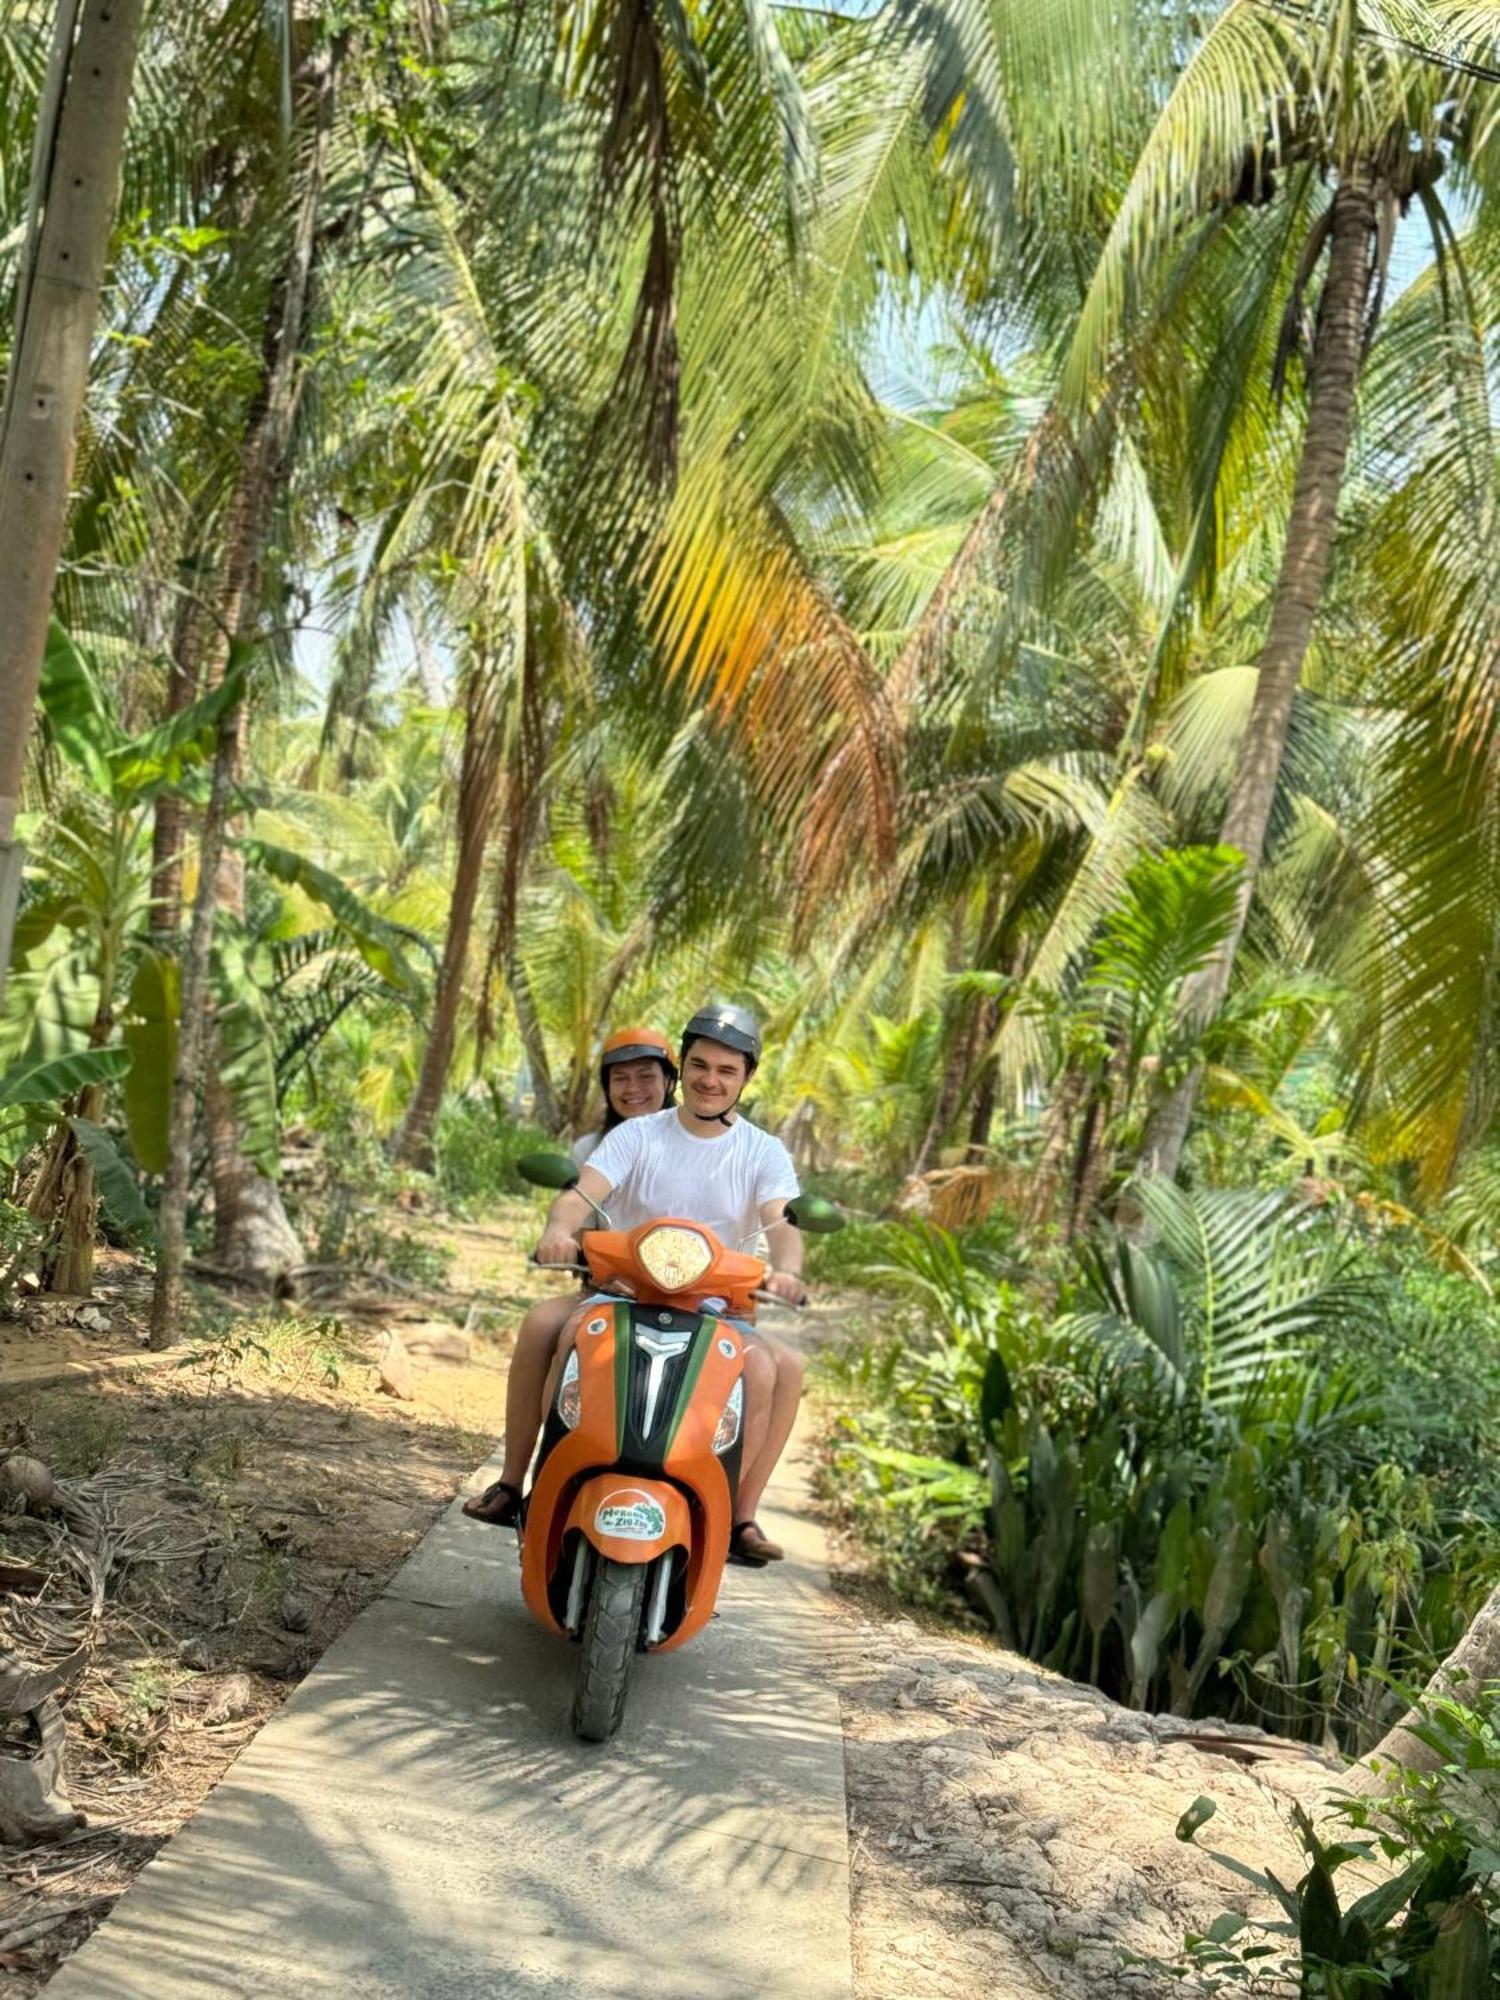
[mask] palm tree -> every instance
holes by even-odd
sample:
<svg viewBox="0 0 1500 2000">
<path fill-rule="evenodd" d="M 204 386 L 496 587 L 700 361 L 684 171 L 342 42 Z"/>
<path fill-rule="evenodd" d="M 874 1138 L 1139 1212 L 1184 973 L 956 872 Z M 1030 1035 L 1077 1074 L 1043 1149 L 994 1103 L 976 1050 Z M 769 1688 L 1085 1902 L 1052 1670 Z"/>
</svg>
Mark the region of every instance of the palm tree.
<svg viewBox="0 0 1500 2000">
<path fill-rule="evenodd" d="M 432 176 L 419 177 L 436 258 L 412 265 L 411 283 L 431 285 L 425 408 L 469 411 L 464 427 L 441 415 L 414 487 L 392 501 L 373 579 L 411 571 L 418 545 L 462 550 L 475 578 L 505 567 L 512 615 L 467 674 L 460 792 L 460 865 L 427 1057 L 396 1150 L 422 1157 L 447 1075 L 483 860 L 493 835 L 503 835 L 490 962 L 509 989 L 545 1120 L 560 1116 L 526 969 L 514 951 L 514 915 L 539 817 L 541 771 L 568 713 L 589 637 L 602 675 L 611 655 L 643 692 L 653 639 L 690 693 L 715 676 L 725 705 L 740 701 L 748 677 L 796 661 L 780 688 L 783 727 L 744 730 L 738 749 L 758 757 L 760 784 L 788 795 L 830 728 L 829 679 L 864 699 L 865 664 L 809 573 L 770 493 L 779 469 L 730 467 L 739 395 L 764 404 L 769 374 L 732 381 L 745 353 L 744 322 L 724 307 L 727 294 L 776 332 L 775 367 L 785 369 L 793 353 L 775 309 L 791 289 L 813 161 L 813 123 L 769 9 L 748 4 L 741 10 L 689 9 L 671 22 L 635 7 L 564 11 L 562 89 L 546 102 L 561 139 L 538 157 L 536 189 L 522 187 L 523 217 L 582 205 L 578 188 L 559 194 L 552 159 L 598 145 L 611 229 L 602 242 L 549 234 L 554 257 L 530 296 L 515 276 L 518 230 L 502 202 L 460 210 Z M 574 336 L 580 300 L 592 303 L 601 335 Z M 494 388 L 508 368 L 540 394 L 534 398 Z M 634 293 L 620 281 L 640 252 L 645 273 Z M 607 415 L 590 417 L 590 403 L 603 393 Z M 511 173 L 505 149 L 488 171 Z M 503 424 L 511 444 L 484 444 Z"/>
<path fill-rule="evenodd" d="M 1426 53 L 1474 25 L 1471 9 L 1426 7 L 1403 19 L 1415 42 L 1401 40 L 1380 11 L 1349 4 L 1228 5 L 1205 33 L 1193 17 L 1152 9 L 1141 57 L 1122 47 L 1103 65 L 1099 41 L 1126 32 L 1126 18 L 1072 7 L 1013 16 L 975 0 L 917 0 L 897 11 L 922 40 L 935 97 L 979 154 L 1009 151 L 1023 241 L 1033 202 L 1073 226 L 1046 234 L 1013 285 L 1022 322 L 1059 340 L 1065 360 L 1030 437 L 934 587 L 886 683 L 899 715 L 964 674 L 986 624 L 1001 627 L 983 660 L 1009 662 L 1004 633 L 1057 588 L 1093 518 L 1125 506 L 1161 531 L 1171 579 L 1119 746 L 1117 796 L 1058 915 L 1068 921 L 1031 959 L 1031 986 L 1062 976 L 1139 843 L 1118 838 L 1142 802 L 1162 837 L 1152 743 L 1191 668 L 1240 507 L 1285 523 L 1257 637 L 1254 687 L 1222 816 L 1213 829 L 1247 855 L 1240 902 L 1223 949 L 1184 991 L 1184 1009 L 1200 1030 L 1222 1004 L 1258 880 L 1304 663 L 1327 580 L 1364 356 L 1377 324 L 1394 228 L 1409 205 L 1424 209 L 1440 252 L 1440 295 L 1464 318 L 1476 274 L 1436 189 L 1445 173 L 1486 241 L 1484 146 L 1494 94 L 1478 74 L 1450 75 Z M 1452 434 L 1460 413 L 1484 406 L 1483 370 L 1474 342 L 1445 339 L 1421 424 Z M 1174 1171 L 1199 1081 L 1195 1069 L 1151 1121 L 1143 1157 Z M 1072 252 L 1095 229 L 1098 249 L 1085 289 L 1073 292 L 1047 253 L 1061 237 Z M 1267 382 L 1282 400 L 1300 354 L 1308 395 L 1300 440 L 1267 401 Z M 1482 546 L 1484 512 L 1472 477 L 1449 490 L 1472 547 Z M 1415 563 L 1406 602 L 1431 604 L 1432 551 L 1405 544 Z M 1012 1008 L 1001 1031 L 1004 1042 L 1027 1042 L 1025 1010 Z M 1460 736 L 1450 703 L 1437 754 L 1452 756 Z M 1410 435 L 1378 468 L 1383 484 L 1413 444 Z M 1405 1047 L 1413 1058 L 1423 1031 L 1411 1011 Z M 971 171 L 970 153 L 954 145 L 954 172 Z M 1455 619 L 1465 598 L 1456 581 L 1446 602 Z M 1422 838 L 1413 813 L 1408 851 Z"/>
<path fill-rule="evenodd" d="M 1441 253 L 1454 257 L 1454 235 L 1435 189 L 1443 172 L 1462 176 L 1468 148 L 1484 124 L 1491 87 L 1470 75 L 1450 76 L 1432 57 L 1392 43 L 1382 15 L 1341 1 L 1275 9 L 1232 4 L 1204 38 L 1178 81 L 1132 177 L 1092 283 L 1069 362 L 1067 384 L 1080 409 L 1095 399 L 1132 301 L 1167 279 L 1173 260 L 1192 253 L 1195 232 L 1213 231 L 1234 196 L 1265 204 L 1301 202 L 1323 180 L 1333 184 L 1301 246 L 1287 301 L 1277 375 L 1302 351 L 1307 388 L 1305 417 L 1282 555 L 1256 669 L 1255 696 L 1241 741 L 1220 835 L 1246 858 L 1238 908 L 1220 952 L 1184 989 L 1183 1012 L 1200 1025 L 1215 1016 L 1226 995 L 1258 877 L 1297 690 L 1333 552 L 1341 488 L 1354 430 L 1357 387 L 1379 309 L 1397 221 L 1415 199 L 1426 209 Z M 1170 1177 L 1177 1171 L 1202 1073 L 1194 1069 L 1160 1107 L 1143 1144 L 1143 1164 Z M 1327 262 L 1307 344 L 1309 286 Z"/>
<path fill-rule="evenodd" d="M 152 1345 L 166 1345 L 174 1336 L 181 1317 L 182 1268 L 195 1110 L 202 1087 L 214 1189 L 215 1256 L 225 1270 L 270 1290 L 303 1258 L 273 1182 L 247 1154 L 221 1064 L 203 1068 L 209 1010 L 209 964 L 216 917 L 221 910 L 244 920 L 244 865 L 225 847 L 225 814 L 242 772 L 245 719 L 243 703 L 223 726 L 200 847 L 198 883 L 184 970 L 168 1174 L 162 1197 L 151 1326 Z M 252 645 L 260 620 L 267 538 L 306 377 L 302 364 L 335 99 L 337 48 L 319 47 L 297 93 L 305 123 L 293 133 L 306 145 L 283 263 L 270 288 L 259 376 L 250 400 L 240 441 L 239 464 L 224 522 L 215 619 L 223 642 L 217 660 L 203 662 L 210 674 L 221 675 L 232 647 Z"/>
</svg>

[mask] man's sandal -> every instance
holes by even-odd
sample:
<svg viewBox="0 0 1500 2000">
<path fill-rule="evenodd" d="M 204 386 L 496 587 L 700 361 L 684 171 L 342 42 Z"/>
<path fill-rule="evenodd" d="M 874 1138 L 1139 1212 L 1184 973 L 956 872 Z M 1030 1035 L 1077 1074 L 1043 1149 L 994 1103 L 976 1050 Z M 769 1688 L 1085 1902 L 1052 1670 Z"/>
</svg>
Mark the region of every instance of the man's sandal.
<svg viewBox="0 0 1500 2000">
<path fill-rule="evenodd" d="M 784 1559 L 785 1550 L 766 1536 L 754 1520 L 736 1523 L 731 1536 L 728 1561 L 745 1566 L 762 1567 Z"/>
<path fill-rule="evenodd" d="M 524 1499 L 521 1490 L 503 1481 L 495 1481 L 479 1495 L 463 1502 L 462 1512 L 470 1518 L 501 1527 L 519 1525 L 524 1515 Z"/>
</svg>

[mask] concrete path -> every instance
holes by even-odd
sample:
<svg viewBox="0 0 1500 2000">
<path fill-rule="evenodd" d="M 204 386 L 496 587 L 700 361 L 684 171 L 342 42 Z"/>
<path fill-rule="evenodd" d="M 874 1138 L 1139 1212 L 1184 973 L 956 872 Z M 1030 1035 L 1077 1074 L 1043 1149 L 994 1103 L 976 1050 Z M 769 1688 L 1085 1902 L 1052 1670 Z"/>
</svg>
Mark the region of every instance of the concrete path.
<svg viewBox="0 0 1500 2000">
<path fill-rule="evenodd" d="M 568 1729 L 574 1652 L 537 1631 L 521 1606 L 514 1537 L 464 1520 L 455 1504 L 376 1602 L 352 1624 L 49 1989 L 49 2000 L 260 2000 L 266 1995 L 391 2000 L 849 2000 L 849 1913 L 842 1735 L 828 1668 L 836 1625 L 826 1606 L 822 1545 L 795 1465 L 761 1517 L 790 1550 L 779 1574 L 731 1570 L 717 1621 L 678 1655 L 639 1661 L 622 1735 L 609 1747 L 579 1745 Z"/>
</svg>

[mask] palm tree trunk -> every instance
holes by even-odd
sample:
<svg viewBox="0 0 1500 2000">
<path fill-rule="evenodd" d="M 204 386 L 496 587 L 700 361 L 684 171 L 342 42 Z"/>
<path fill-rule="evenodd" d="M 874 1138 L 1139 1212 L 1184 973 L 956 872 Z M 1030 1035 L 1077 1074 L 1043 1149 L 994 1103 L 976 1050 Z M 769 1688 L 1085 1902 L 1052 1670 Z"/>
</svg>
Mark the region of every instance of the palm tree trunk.
<svg viewBox="0 0 1500 2000">
<path fill-rule="evenodd" d="M 1375 256 L 1376 200 L 1371 172 L 1352 168 L 1333 196 L 1329 260 L 1309 378 L 1307 421 L 1268 634 L 1258 662 L 1256 691 L 1231 787 L 1221 838 L 1245 857 L 1236 914 L 1227 938 L 1211 963 L 1183 985 L 1183 1017 L 1201 1028 L 1212 1021 L 1224 1001 L 1253 895 L 1287 740 L 1292 708 L 1331 556 L 1342 480 L 1352 434 Z M 1149 1122 L 1141 1164 L 1149 1171 L 1176 1177 L 1201 1081 L 1200 1065 L 1170 1094 Z"/>
<path fill-rule="evenodd" d="M 273 508 L 305 381 L 301 355 L 317 248 L 317 228 L 334 109 L 337 68 L 334 51 L 319 55 L 310 71 L 314 136 L 283 273 L 273 287 L 263 332 L 261 377 L 246 419 L 235 486 L 226 513 L 220 573 L 215 594 L 215 637 L 198 667 L 200 681 L 211 684 L 221 678 L 234 643 L 249 643 L 257 626 L 263 567 Z M 170 1162 L 158 1219 L 159 1253 L 152 1313 L 152 1345 L 166 1346 L 180 1331 L 187 1203 L 194 1117 L 208 1040 L 209 972 L 215 917 L 220 906 L 243 915 L 243 865 L 225 846 L 227 803 L 242 770 L 246 715 L 242 705 L 221 721 L 212 792 L 201 835 L 198 885 L 182 986 L 181 1023 L 173 1091 Z M 271 1290 L 280 1288 L 303 1255 L 274 1185 L 243 1153 L 228 1097 L 214 1078 L 205 1093 L 215 1200 L 215 1260 L 220 1269 Z"/>
<path fill-rule="evenodd" d="M 970 1154 L 982 1154 L 989 1146 L 998 1093 L 998 1066 L 993 1056 L 985 1056 L 981 1063 L 972 1104 L 968 1132 L 967 1149 Z M 982 1003 L 977 1041 L 981 1050 L 989 1050 L 999 1030 L 1001 1015 L 1000 996 L 988 996 Z"/>
<path fill-rule="evenodd" d="M 187 820 L 185 799 L 168 789 L 154 801 L 152 896 L 149 920 L 152 933 L 162 940 L 174 936 L 181 926 L 182 862 Z M 208 634 L 198 592 L 201 581 L 196 563 L 183 564 L 184 591 L 179 601 L 174 628 L 164 719 L 170 719 L 190 706 L 199 691 Z"/>
<path fill-rule="evenodd" d="M 9 964 L 21 860 L 14 833 L 55 578 L 66 528 L 75 431 L 84 402 L 91 349 L 118 187 L 125 128 L 144 0 L 82 0 L 81 7 L 59 5 L 48 88 L 40 116 L 30 213 L 41 218 L 32 254 L 23 266 L 17 328 L 0 432 L 0 642 L 0 998 Z"/>
<path fill-rule="evenodd" d="M 201 829 L 198 878 L 182 981 L 180 1020 L 171 1097 L 168 1166 L 157 1217 L 157 1252 L 148 1345 L 161 1350 L 175 1343 L 183 1329 L 186 1220 L 192 1168 L 193 1136 L 206 1031 L 209 966 L 217 907 L 218 862 L 223 842 L 232 755 L 231 735 L 226 717 L 216 749 L 210 791 Z"/>
<path fill-rule="evenodd" d="M 976 1036 L 976 1016 L 970 1006 L 960 1003 L 951 1027 L 948 1051 L 942 1067 L 939 1089 L 930 1120 L 909 1171 L 911 1176 L 919 1177 L 929 1171 L 958 1112 L 964 1086 L 971 1073 Z"/>
<path fill-rule="evenodd" d="M 417 1085 L 391 1149 L 393 1158 L 411 1165 L 430 1166 L 432 1155 L 432 1134 L 451 1064 L 481 882 L 493 824 L 499 785 L 501 750 L 499 723 L 500 674 L 490 646 L 481 640 L 467 679 L 464 732 L 457 803 L 458 858 L 431 1022 Z"/>
<path fill-rule="evenodd" d="M 1055 1082 L 1042 1117 L 1042 1143 L 1031 1181 L 1028 1219 L 1037 1226 L 1049 1221 L 1066 1171 L 1069 1150 L 1073 1141 L 1074 1123 L 1087 1109 L 1093 1082 L 1087 1071 L 1077 1067 L 1065 1067 Z"/>
<path fill-rule="evenodd" d="M 249 643 L 257 630 L 266 553 L 276 498 L 286 476 L 286 462 L 306 380 L 303 351 L 319 239 L 318 230 L 336 98 L 339 47 L 318 53 L 303 80 L 312 120 L 312 140 L 285 266 L 273 288 L 263 336 L 261 383 L 246 425 L 239 475 L 226 520 L 223 593 L 217 610 L 222 642 Z M 285 1213 L 278 1187 L 245 1153 L 232 1100 L 215 1075 L 207 1079 L 204 1096 L 214 1194 L 215 1264 L 225 1272 L 266 1290 L 283 1290 L 304 1253 Z M 241 918 L 244 914 L 244 866 L 237 849 L 224 846 L 216 873 L 218 906 Z M 247 718 L 242 705 L 224 724 L 230 749 L 229 782 L 237 784 L 243 770 Z"/>
</svg>

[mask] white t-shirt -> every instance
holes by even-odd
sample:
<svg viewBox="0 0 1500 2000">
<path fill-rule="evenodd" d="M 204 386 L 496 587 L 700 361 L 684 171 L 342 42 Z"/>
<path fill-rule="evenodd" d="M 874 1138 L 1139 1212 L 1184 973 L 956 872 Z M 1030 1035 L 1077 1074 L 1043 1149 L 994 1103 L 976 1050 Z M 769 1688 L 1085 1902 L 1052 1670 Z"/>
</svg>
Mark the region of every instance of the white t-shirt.
<svg viewBox="0 0 1500 2000">
<path fill-rule="evenodd" d="M 740 1117 L 716 1137 L 701 1138 L 684 1129 L 675 1107 L 624 1121 L 602 1138 L 586 1163 L 603 1177 L 613 1191 L 605 1204 L 616 1228 L 631 1229 L 643 1221 L 665 1215 L 698 1221 L 713 1231 L 728 1248 L 736 1248 L 761 1230 L 760 1209 L 768 1201 L 793 1199 L 800 1189 L 790 1154 L 778 1139 Z"/>
<path fill-rule="evenodd" d="M 570 1155 L 575 1166 L 580 1169 L 588 1162 L 600 1143 L 601 1133 L 596 1131 L 582 1135 L 574 1141 L 570 1149 Z"/>
</svg>

